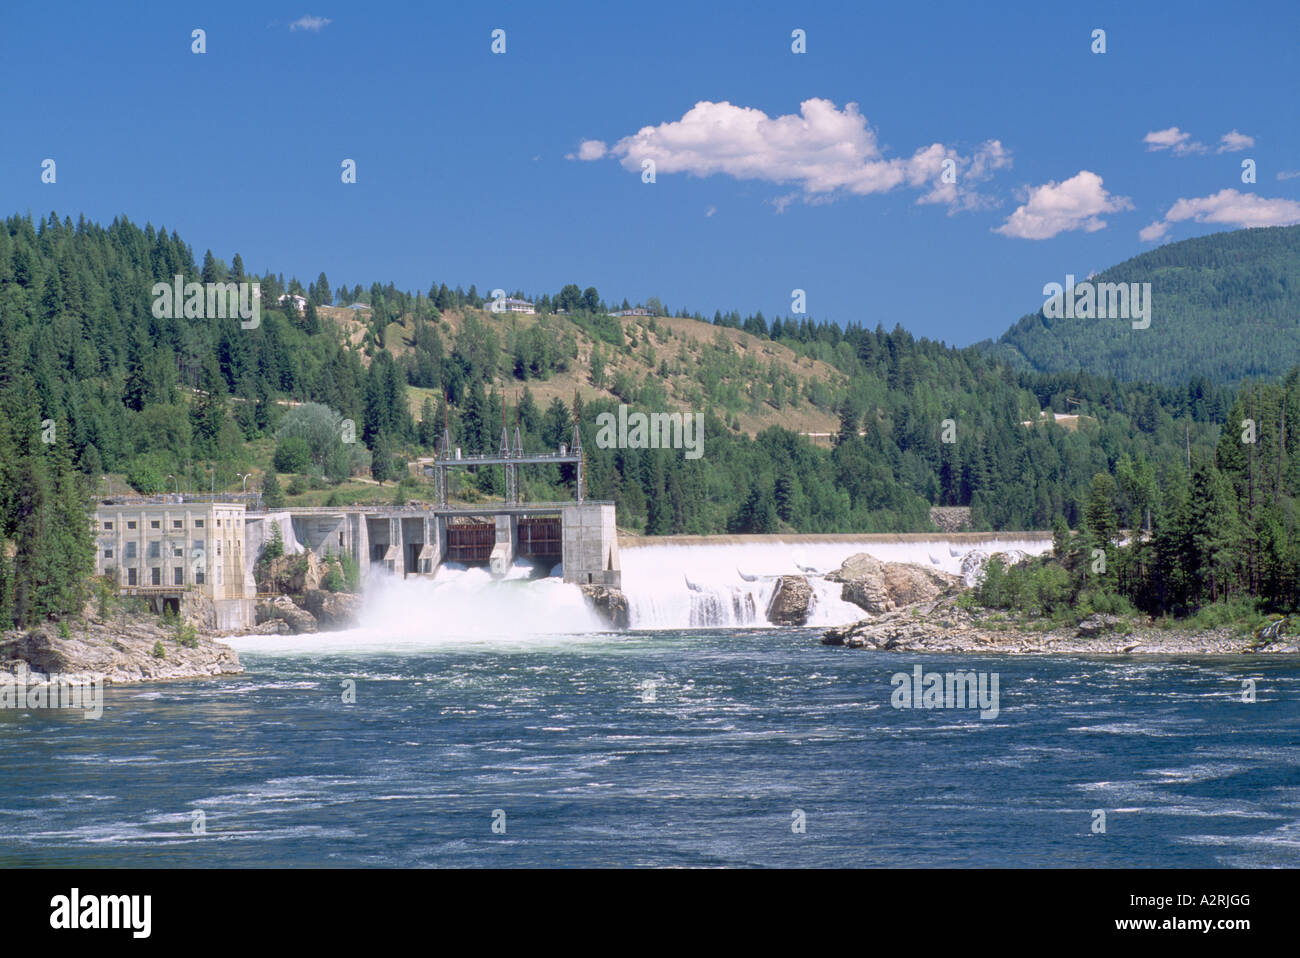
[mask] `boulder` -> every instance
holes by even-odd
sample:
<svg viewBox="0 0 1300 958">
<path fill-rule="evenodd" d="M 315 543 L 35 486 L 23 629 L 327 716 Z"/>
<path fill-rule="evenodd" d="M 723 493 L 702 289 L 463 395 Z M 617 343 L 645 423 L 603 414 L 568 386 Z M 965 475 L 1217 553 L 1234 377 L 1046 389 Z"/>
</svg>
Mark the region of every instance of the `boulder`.
<svg viewBox="0 0 1300 958">
<path fill-rule="evenodd" d="M 908 563 L 883 562 L 864 552 L 847 558 L 839 569 L 826 576 L 827 580 L 842 584 L 841 598 L 875 614 L 882 614 L 902 607 L 933 600 L 948 593 L 960 583 L 960 578 L 936 569 Z"/>
<path fill-rule="evenodd" d="M 768 621 L 775 625 L 792 626 L 802 626 L 806 623 L 814 603 L 814 593 L 806 578 L 802 576 L 780 576 L 768 605 L 766 613 Z"/>
<path fill-rule="evenodd" d="M 1004 568 L 1012 566 L 1029 558 L 1028 554 L 1020 550 L 1014 549 L 990 554 L 978 549 L 973 549 L 962 558 L 961 567 L 961 576 L 967 587 L 973 588 L 979 586 L 984 578 L 985 568 L 989 560 L 995 557 L 1001 560 Z"/>
<path fill-rule="evenodd" d="M 363 603 L 363 598 L 360 594 L 328 591 L 318 589 L 304 593 L 300 601 L 301 606 L 315 618 L 320 630 L 336 630 L 354 628 L 358 623 L 358 619 Z"/>
<path fill-rule="evenodd" d="M 626 629 L 629 624 L 629 606 L 625 595 L 620 589 L 599 585 L 579 585 L 581 590 L 588 603 L 609 626 L 616 629 Z"/>
<path fill-rule="evenodd" d="M 300 608 L 287 596 L 278 596 L 270 600 L 259 601 L 255 608 L 256 623 L 259 625 L 273 619 L 278 619 L 285 623 L 292 634 L 313 633 L 319 629 L 316 618 L 308 612 Z"/>
<path fill-rule="evenodd" d="M 1113 615 L 1096 613 L 1081 621 L 1076 628 L 1076 634 L 1081 637 L 1094 637 L 1117 632 L 1123 621 L 1120 617 Z"/>
<path fill-rule="evenodd" d="M 259 591 L 295 595 L 300 595 L 320 588 L 321 580 L 325 570 L 318 557 L 309 550 L 295 555 L 285 555 L 256 566 L 255 571 Z"/>
</svg>

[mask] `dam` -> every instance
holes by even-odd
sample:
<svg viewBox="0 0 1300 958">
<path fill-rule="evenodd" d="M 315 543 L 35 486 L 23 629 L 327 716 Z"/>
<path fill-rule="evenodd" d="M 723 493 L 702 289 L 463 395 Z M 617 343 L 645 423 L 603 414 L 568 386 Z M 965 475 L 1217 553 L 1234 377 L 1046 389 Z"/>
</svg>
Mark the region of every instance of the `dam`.
<svg viewBox="0 0 1300 958">
<path fill-rule="evenodd" d="M 487 567 L 495 577 L 504 577 L 520 558 L 547 569 L 561 565 L 565 583 L 620 587 L 621 571 L 613 501 L 580 502 L 506 503 L 479 506 L 297 507 L 284 510 L 246 513 L 245 520 L 249 577 L 273 526 L 278 527 L 288 554 L 308 549 L 320 556 L 331 553 L 356 559 L 363 577 L 378 569 L 398 577 L 433 576 L 444 562 Z"/>
</svg>

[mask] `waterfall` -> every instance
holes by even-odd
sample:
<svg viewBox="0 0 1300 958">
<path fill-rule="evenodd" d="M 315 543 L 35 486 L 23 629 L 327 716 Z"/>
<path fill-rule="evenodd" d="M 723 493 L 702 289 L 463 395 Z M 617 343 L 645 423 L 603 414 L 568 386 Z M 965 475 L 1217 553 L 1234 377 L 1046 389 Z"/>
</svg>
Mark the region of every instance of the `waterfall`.
<svg viewBox="0 0 1300 958">
<path fill-rule="evenodd" d="M 791 537 L 787 542 L 775 537 L 727 537 L 724 541 L 685 544 L 671 539 L 660 545 L 644 538 L 620 549 L 624 593 L 628 600 L 632 629 L 676 629 L 710 627 L 767 626 L 766 611 L 780 575 L 805 576 L 814 591 L 808 626 L 827 627 L 855 622 L 865 615 L 862 609 L 840 598 L 841 586 L 823 578 L 852 555 L 865 552 L 883 561 L 914 563 L 960 576 L 963 557 L 974 548 L 986 553 L 1018 550 L 1035 556 L 1051 548 L 1049 538 L 1026 538 L 1011 532 L 1004 537 L 991 535 L 967 542 L 944 536 L 926 537 L 878 536 Z"/>
</svg>

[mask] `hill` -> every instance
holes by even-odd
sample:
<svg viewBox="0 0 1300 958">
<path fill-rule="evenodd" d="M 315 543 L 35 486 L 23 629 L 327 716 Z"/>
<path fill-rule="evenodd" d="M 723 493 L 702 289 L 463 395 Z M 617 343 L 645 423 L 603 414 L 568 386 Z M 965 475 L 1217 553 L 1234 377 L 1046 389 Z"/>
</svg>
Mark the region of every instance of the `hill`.
<svg viewBox="0 0 1300 958">
<path fill-rule="evenodd" d="M 1300 226 L 1230 231 L 1164 245 L 1090 277 L 1093 283 L 1151 283 L 1150 327 L 1137 330 L 1125 319 L 1047 318 L 1042 309 L 1021 319 L 995 342 L 981 344 L 991 355 L 1019 367 L 1045 372 L 1080 370 L 1125 381 L 1149 381 L 1170 385 L 1201 377 L 1217 384 L 1234 384 L 1255 378 L 1279 379 L 1295 362 L 1300 344 Z M 1049 278 L 1064 285 L 1064 276 Z"/>
</svg>

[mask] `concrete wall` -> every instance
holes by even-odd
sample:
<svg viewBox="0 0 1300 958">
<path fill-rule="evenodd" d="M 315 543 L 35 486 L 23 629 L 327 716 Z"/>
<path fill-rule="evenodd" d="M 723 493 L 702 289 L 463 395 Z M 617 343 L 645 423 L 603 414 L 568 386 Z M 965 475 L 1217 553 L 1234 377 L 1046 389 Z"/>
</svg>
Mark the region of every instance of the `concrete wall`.
<svg viewBox="0 0 1300 958">
<path fill-rule="evenodd" d="M 565 581 L 583 584 L 595 584 L 617 587 L 621 586 L 621 569 L 618 552 L 618 541 L 615 520 L 615 507 L 611 504 L 596 503 L 567 506 L 562 509 L 563 535 L 563 568 Z"/>
</svg>

